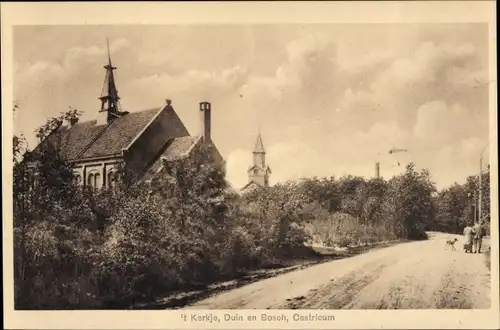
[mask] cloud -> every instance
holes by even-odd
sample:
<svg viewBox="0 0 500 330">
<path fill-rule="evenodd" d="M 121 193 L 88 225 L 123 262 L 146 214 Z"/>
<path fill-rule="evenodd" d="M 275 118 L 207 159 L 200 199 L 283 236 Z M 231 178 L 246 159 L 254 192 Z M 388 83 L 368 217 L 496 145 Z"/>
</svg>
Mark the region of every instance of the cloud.
<svg viewBox="0 0 500 330">
<path fill-rule="evenodd" d="M 445 130 L 447 129 L 441 126 L 448 122 L 442 120 L 447 118 L 448 114 L 448 109 L 446 105 L 443 101 L 433 101 L 420 106 L 417 112 L 417 121 L 413 129 L 413 131 L 416 137 L 421 139 L 425 139 L 430 137 L 434 137 L 434 133 L 438 132 L 440 129 Z"/>
<path fill-rule="evenodd" d="M 425 140 L 439 145 L 449 143 L 454 140 L 458 140 L 465 139 L 475 134 L 475 128 L 469 121 L 470 111 L 459 104 L 448 106 L 445 102 L 436 100 L 423 104 L 418 108 L 416 122 L 413 128 L 413 132 L 418 139 Z"/>
<path fill-rule="evenodd" d="M 452 85 L 455 91 L 462 85 L 471 85 L 471 77 L 477 76 L 476 50 L 471 44 L 451 44 L 437 45 L 431 42 L 424 42 L 406 57 L 397 58 L 388 52 L 365 55 L 360 63 L 335 63 L 335 52 L 323 52 L 324 48 L 336 49 L 322 39 L 308 38 L 289 44 L 287 62 L 281 66 L 273 80 L 258 81 L 274 99 L 281 97 L 278 107 L 288 99 L 297 99 L 305 91 L 308 99 L 298 102 L 298 108 L 307 103 L 315 107 L 307 109 L 309 118 L 320 112 L 320 121 L 311 124 L 317 132 L 311 136 L 304 135 L 307 125 L 303 117 L 301 135 L 306 145 L 296 144 L 276 145 L 273 151 L 279 156 L 269 156 L 270 160 L 275 159 L 278 172 L 285 178 L 296 178 L 302 175 L 321 175 L 349 173 L 371 176 L 375 160 L 381 161 L 386 175 L 392 175 L 404 169 L 404 165 L 412 161 L 423 167 L 439 168 L 435 162 L 418 160 L 432 159 L 441 145 L 463 140 L 476 133 L 476 127 L 471 122 L 471 111 L 460 102 L 461 98 L 445 92 L 445 100 L 432 100 L 448 85 Z M 326 72 L 326 78 L 319 78 L 328 94 L 320 93 L 323 103 L 314 100 L 314 90 L 307 87 L 310 72 Z M 388 156 L 387 152 L 392 147 L 409 148 L 413 153 Z M 364 85 L 358 84 L 361 68 L 367 71 L 369 79 L 363 79 Z M 286 107 L 286 113 L 293 116 L 296 109 Z M 467 144 L 461 144 L 453 150 L 465 148 Z M 288 87 L 292 84 L 299 87 L 296 91 Z M 451 74 L 463 78 L 453 81 Z M 463 90 L 464 95 L 470 95 L 473 91 Z M 300 95 L 290 95 L 293 91 Z M 275 177 L 279 182 L 283 178 Z M 254 83 L 255 90 L 259 90 Z"/>
<path fill-rule="evenodd" d="M 478 141 L 488 141 L 488 97 L 487 56 L 477 38 L 464 39 L 455 35 L 451 38 L 433 37 L 432 33 L 398 36 L 398 31 L 384 30 L 385 41 L 379 44 L 367 39 L 371 28 L 357 30 L 359 39 L 374 45 L 367 48 L 328 32 L 328 28 L 318 28 L 322 33 L 297 33 L 274 39 L 254 33 L 249 40 L 247 31 L 239 33 L 236 28 L 225 34 L 224 29 L 215 28 L 213 35 L 218 42 L 224 42 L 224 47 L 206 47 L 215 44 L 207 31 L 199 38 L 191 35 L 195 28 L 175 28 L 176 33 L 164 27 L 155 38 L 158 42 L 145 42 L 144 35 L 137 32 L 115 40 L 110 44 L 114 63 L 118 63 L 117 82 L 123 106 L 132 111 L 156 106 L 171 98 L 178 113 L 192 134 L 196 134 L 199 127 L 197 103 L 203 99 L 213 103 L 212 119 L 214 141 L 227 159 L 229 180 L 237 187 L 247 183 L 247 169 L 251 162 L 251 153 L 258 125 L 262 126 L 269 164 L 273 170 L 271 182 L 309 176 L 324 176 L 350 174 L 373 176 L 375 161 L 380 161 L 382 174 L 386 176 L 402 170 L 396 163 L 414 161 L 439 176 L 447 177 L 446 167 L 453 167 L 457 178 L 473 168 L 456 166 L 457 162 L 468 162 L 467 158 L 453 157 L 454 153 L 471 155 L 476 152 Z M 22 100 L 26 109 L 19 122 L 41 122 L 45 116 L 63 111 L 70 105 L 85 111 L 87 118 L 93 116 L 104 75 L 102 67 L 107 51 L 105 47 L 88 44 L 86 47 L 70 47 L 59 57 L 52 59 L 40 59 L 34 53 L 32 62 L 16 63 L 16 97 Z M 408 148 L 412 153 L 391 156 L 386 152 L 393 147 Z M 268 55 L 273 59 L 272 66 L 261 68 Z M 266 49 L 255 48 L 265 39 Z"/>
<path fill-rule="evenodd" d="M 72 78 L 79 79 L 82 72 L 89 71 L 84 69 L 90 65 L 101 64 L 106 60 L 107 48 L 93 45 L 88 47 L 72 47 L 65 51 L 61 58 L 63 59 L 58 62 L 39 61 L 23 66 L 16 62 L 16 85 L 24 85 L 34 79 L 37 80 L 42 79 L 51 80 L 70 79 Z M 121 38 L 114 41 L 110 44 L 110 51 L 114 54 L 119 53 L 130 47 L 130 43 L 126 38 Z"/>
<path fill-rule="evenodd" d="M 437 182 L 439 188 L 445 187 L 451 185 L 456 182 L 459 183 L 464 183 L 466 179 L 466 175 L 463 174 L 468 172 L 468 175 L 477 175 L 479 172 L 479 159 L 482 151 L 487 145 L 488 141 L 475 137 L 462 140 L 458 143 L 446 145 L 439 150 L 434 156 L 434 160 L 431 166 L 434 177 L 439 179 Z M 485 148 L 483 171 L 485 170 L 488 163 L 488 150 Z"/>
<path fill-rule="evenodd" d="M 92 118 L 93 112 L 87 110 L 97 107 L 97 96 L 100 91 L 104 77 L 104 70 L 101 65 L 106 62 L 107 46 L 98 46 L 92 45 L 88 47 L 71 47 L 64 51 L 58 58 L 51 61 L 42 60 L 29 63 L 15 63 L 14 84 L 14 90 L 15 99 L 20 103 L 20 111 L 15 115 L 16 123 L 15 128 L 17 132 L 26 131 L 26 127 L 20 127 L 25 123 L 31 123 L 30 131 L 45 123 L 46 118 L 54 116 L 72 106 L 85 111 L 82 119 Z M 130 42 L 124 38 L 119 38 L 110 43 L 110 50 L 118 57 L 130 47 Z M 35 145 L 36 141 L 33 134 L 29 132 L 25 132 L 31 146 Z"/>
<path fill-rule="evenodd" d="M 168 73 L 156 74 L 132 80 L 126 83 L 124 87 L 140 91 L 168 90 L 173 94 L 188 94 L 192 97 L 197 97 L 200 95 L 208 95 L 211 93 L 220 93 L 229 90 L 233 92 L 242 86 L 246 79 L 247 71 L 239 66 L 235 66 L 219 72 L 214 72 L 195 70 L 190 70 L 178 75 L 173 75 Z"/>
</svg>

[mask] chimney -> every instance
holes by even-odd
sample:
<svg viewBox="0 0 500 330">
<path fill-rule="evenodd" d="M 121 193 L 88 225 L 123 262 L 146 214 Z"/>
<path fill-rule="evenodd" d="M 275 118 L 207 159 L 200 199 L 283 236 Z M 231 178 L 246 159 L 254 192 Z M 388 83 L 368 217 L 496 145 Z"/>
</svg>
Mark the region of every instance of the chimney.
<svg viewBox="0 0 500 330">
<path fill-rule="evenodd" d="M 375 178 L 378 179 L 380 178 L 380 166 L 379 162 L 376 162 L 375 167 Z"/>
<path fill-rule="evenodd" d="M 200 102 L 201 121 L 202 127 L 202 135 L 204 143 L 209 143 L 211 140 L 211 104 L 208 102 Z"/>
</svg>

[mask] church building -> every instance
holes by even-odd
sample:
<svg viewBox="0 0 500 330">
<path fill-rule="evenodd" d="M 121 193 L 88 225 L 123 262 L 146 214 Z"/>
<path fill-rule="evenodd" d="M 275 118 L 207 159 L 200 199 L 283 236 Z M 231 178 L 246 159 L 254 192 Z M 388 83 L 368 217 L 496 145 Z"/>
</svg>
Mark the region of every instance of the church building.
<svg viewBox="0 0 500 330">
<path fill-rule="evenodd" d="M 126 174 L 133 176 L 132 180 L 137 180 L 144 177 L 146 173 L 159 173 L 167 163 L 176 161 L 194 154 L 203 147 L 211 150 L 215 162 L 224 167 L 224 161 L 211 139 L 211 104 L 207 102 L 199 102 L 199 109 L 192 109 L 199 112 L 201 126 L 199 135 L 190 135 L 188 131 L 172 106 L 172 102 L 168 100 L 161 106 L 151 109 L 132 112 L 122 111 L 113 73 L 116 68 L 112 64 L 108 45 L 108 63 L 104 67 L 106 71 L 103 88 L 99 98 L 100 106 L 95 112 L 95 119 L 84 122 L 75 121 L 62 125 L 51 133 L 35 150 L 45 143 L 57 149 L 62 158 L 71 163 L 73 167 L 75 181 L 79 184 L 96 188 L 110 187 L 114 185 L 118 177 L 116 168 L 123 166 L 127 169 Z"/>
<path fill-rule="evenodd" d="M 269 177 L 271 173 L 270 167 L 266 165 L 266 160 L 265 158 L 266 154 L 261 135 L 259 128 L 259 131 L 253 152 L 253 165 L 249 167 L 247 171 L 249 179 L 249 182 L 242 188 L 242 192 L 247 192 L 252 190 L 269 186 Z"/>
</svg>

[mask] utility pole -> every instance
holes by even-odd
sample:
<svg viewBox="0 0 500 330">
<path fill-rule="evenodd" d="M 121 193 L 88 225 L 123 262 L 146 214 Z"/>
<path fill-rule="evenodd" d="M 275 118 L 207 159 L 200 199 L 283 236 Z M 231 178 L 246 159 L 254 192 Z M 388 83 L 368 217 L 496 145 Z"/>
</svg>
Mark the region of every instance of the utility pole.
<svg viewBox="0 0 500 330">
<path fill-rule="evenodd" d="M 477 221 L 477 212 L 478 214 L 477 205 L 477 199 L 476 192 L 474 189 L 473 198 L 473 210 L 474 214 L 473 219 L 474 217 L 474 223 L 478 222 Z"/>
<path fill-rule="evenodd" d="M 486 149 L 487 145 L 482 149 L 482 150 L 480 154 L 479 165 L 479 192 L 479 197 L 478 204 L 479 202 L 478 209 L 478 221 L 481 225 L 483 221 L 482 208 L 483 189 L 482 184 L 482 176 L 483 158 L 483 154 Z"/>
</svg>

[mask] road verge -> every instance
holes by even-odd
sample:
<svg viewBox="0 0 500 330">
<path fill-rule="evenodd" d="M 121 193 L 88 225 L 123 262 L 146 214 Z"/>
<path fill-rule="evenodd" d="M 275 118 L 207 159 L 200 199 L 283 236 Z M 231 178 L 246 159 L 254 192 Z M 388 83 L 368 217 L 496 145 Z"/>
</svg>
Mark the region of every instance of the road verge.
<svg viewBox="0 0 500 330">
<path fill-rule="evenodd" d="M 262 280 L 278 276 L 286 273 L 303 269 L 322 263 L 330 261 L 348 258 L 365 253 L 369 251 L 385 248 L 406 242 L 406 240 L 395 240 L 356 246 L 339 250 L 338 248 L 320 246 L 310 247 L 318 254 L 314 257 L 297 259 L 298 260 L 290 260 L 284 265 L 276 265 L 272 268 L 250 271 L 233 279 L 208 285 L 204 288 L 190 291 L 175 292 L 168 296 L 157 300 L 153 303 L 135 305 L 130 309 L 178 309 L 217 294 L 244 286 Z"/>
</svg>

